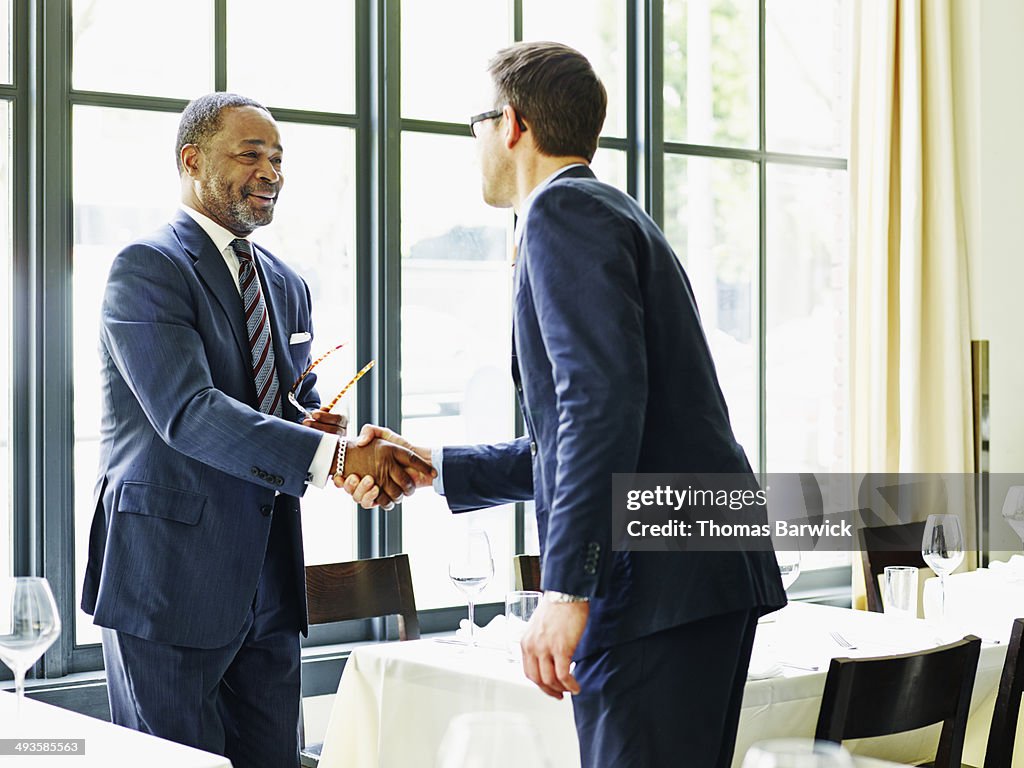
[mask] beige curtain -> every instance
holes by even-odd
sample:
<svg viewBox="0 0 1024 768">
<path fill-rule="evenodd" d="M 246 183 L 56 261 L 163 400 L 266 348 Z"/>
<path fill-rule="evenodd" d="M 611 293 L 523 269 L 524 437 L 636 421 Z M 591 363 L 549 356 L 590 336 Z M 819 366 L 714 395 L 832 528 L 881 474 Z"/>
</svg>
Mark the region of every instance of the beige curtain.
<svg viewBox="0 0 1024 768">
<path fill-rule="evenodd" d="M 854 60 L 850 163 L 851 199 L 851 461 L 854 472 L 968 472 L 973 471 L 968 273 L 954 124 L 951 30 L 951 0 L 856 0 L 854 8 Z M 854 563 L 854 581 L 864 591 L 859 563 Z"/>
</svg>

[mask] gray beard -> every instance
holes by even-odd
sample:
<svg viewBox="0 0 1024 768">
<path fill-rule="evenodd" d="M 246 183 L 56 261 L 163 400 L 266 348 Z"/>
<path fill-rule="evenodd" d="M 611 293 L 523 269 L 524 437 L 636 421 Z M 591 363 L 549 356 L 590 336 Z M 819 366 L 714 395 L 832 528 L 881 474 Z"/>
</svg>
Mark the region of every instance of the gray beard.
<svg viewBox="0 0 1024 768">
<path fill-rule="evenodd" d="M 229 199 L 226 190 L 226 186 L 219 176 L 214 176 L 199 186 L 202 193 L 202 201 L 207 210 L 223 222 L 229 225 L 229 229 L 245 229 L 251 231 L 261 226 L 271 223 L 273 219 L 273 207 L 265 210 L 254 210 L 246 204 L 245 199 Z"/>
</svg>

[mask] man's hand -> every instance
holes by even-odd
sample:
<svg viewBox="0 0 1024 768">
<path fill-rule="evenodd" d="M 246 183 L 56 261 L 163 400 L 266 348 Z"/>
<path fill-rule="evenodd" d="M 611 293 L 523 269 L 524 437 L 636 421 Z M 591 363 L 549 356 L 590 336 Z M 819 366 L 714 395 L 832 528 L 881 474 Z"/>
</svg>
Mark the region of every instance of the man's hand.
<svg viewBox="0 0 1024 768">
<path fill-rule="evenodd" d="M 335 477 L 335 484 L 348 492 L 356 503 L 366 509 L 381 505 L 387 506 L 390 502 L 382 496 L 374 474 L 360 474 L 351 470 L 350 464 L 346 460 L 345 479 Z M 431 458 L 431 451 L 427 448 L 413 446 L 400 435 L 387 428 L 368 424 L 364 426 L 355 443 L 356 446 L 367 446 L 376 440 L 383 440 L 403 447 L 413 452 L 429 465 Z M 415 487 L 425 487 L 431 484 L 436 474 L 432 467 L 429 474 L 412 469 L 411 473 Z"/>
<path fill-rule="evenodd" d="M 431 482 L 435 472 L 429 462 L 416 453 L 400 445 L 380 439 L 369 442 L 354 440 L 347 441 L 344 471 L 360 477 L 369 476 L 379 478 L 379 494 L 377 498 L 378 504 L 390 506 L 400 501 L 403 495 L 410 495 L 414 492 L 418 478 L 427 477 L 426 483 Z M 335 475 L 335 483 L 338 484 L 339 478 Z"/>
<path fill-rule="evenodd" d="M 560 603 L 554 604 L 542 600 L 531 619 L 521 642 L 524 672 L 543 692 L 557 699 L 561 699 L 564 692 L 578 694 L 581 688 L 569 669 L 572 656 L 584 631 L 589 615 L 589 602 Z"/>
<path fill-rule="evenodd" d="M 330 434 L 345 435 L 347 431 L 348 420 L 347 415 L 331 412 L 318 408 L 312 412 L 312 419 L 306 417 L 302 422 L 303 425 Z"/>
</svg>

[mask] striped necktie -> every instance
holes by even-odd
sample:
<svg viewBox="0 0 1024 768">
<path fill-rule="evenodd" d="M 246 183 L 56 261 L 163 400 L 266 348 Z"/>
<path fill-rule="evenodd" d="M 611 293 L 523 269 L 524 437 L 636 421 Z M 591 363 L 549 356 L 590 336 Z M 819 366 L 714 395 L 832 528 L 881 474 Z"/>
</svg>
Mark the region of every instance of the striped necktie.
<svg viewBox="0 0 1024 768">
<path fill-rule="evenodd" d="M 235 239 L 229 244 L 239 260 L 239 283 L 245 317 L 258 405 L 261 412 L 282 417 L 281 397 L 270 330 L 269 315 L 255 267 L 251 242 L 243 239 Z"/>
</svg>

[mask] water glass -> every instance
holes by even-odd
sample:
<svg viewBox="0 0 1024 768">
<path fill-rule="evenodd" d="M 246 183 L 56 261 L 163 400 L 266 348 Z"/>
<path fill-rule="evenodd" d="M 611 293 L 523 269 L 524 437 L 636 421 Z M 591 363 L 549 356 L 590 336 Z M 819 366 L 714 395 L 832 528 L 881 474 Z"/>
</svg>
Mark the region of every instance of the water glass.
<svg viewBox="0 0 1024 768">
<path fill-rule="evenodd" d="M 520 641 L 526 630 L 528 622 L 539 605 L 543 592 L 535 591 L 514 591 L 507 593 L 505 602 L 506 630 L 506 641 L 508 651 L 513 660 L 518 660 L 521 656 Z"/>
<path fill-rule="evenodd" d="M 919 568 L 911 566 L 885 566 L 884 571 L 884 588 L 883 601 L 884 613 L 911 618 L 917 618 Z"/>
</svg>

